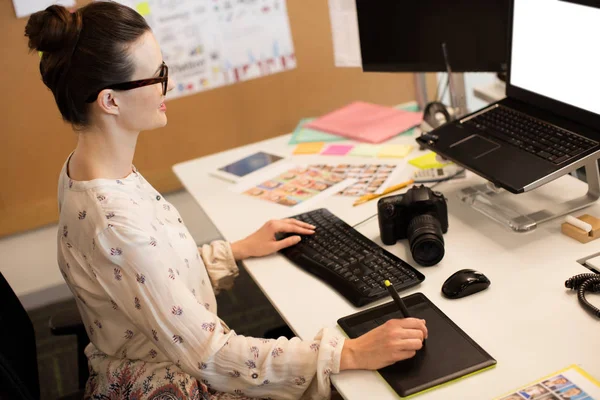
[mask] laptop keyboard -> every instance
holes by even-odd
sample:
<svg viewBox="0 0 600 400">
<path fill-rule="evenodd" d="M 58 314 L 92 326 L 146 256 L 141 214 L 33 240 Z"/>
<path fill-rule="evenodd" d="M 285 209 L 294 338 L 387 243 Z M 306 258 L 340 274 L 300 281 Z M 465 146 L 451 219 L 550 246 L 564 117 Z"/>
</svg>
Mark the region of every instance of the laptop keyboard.
<svg viewBox="0 0 600 400">
<path fill-rule="evenodd" d="M 316 226 L 314 235 L 301 236 L 302 240 L 298 244 L 279 251 L 287 258 L 301 268 L 321 278 L 356 306 L 361 306 L 389 295 L 384 283 L 385 280 L 390 280 L 396 290 L 401 291 L 416 285 L 425 279 L 421 273 L 405 262 L 370 240 L 326 209 L 322 208 L 291 217 Z M 278 240 L 292 234 L 277 234 Z"/>
<path fill-rule="evenodd" d="M 498 106 L 490 110 L 465 121 L 463 125 L 472 126 L 502 141 L 518 147 L 538 156 L 539 157 L 558 165 L 596 146 L 598 142 L 586 138 L 536 119 L 527 115 L 502 106 Z"/>
</svg>

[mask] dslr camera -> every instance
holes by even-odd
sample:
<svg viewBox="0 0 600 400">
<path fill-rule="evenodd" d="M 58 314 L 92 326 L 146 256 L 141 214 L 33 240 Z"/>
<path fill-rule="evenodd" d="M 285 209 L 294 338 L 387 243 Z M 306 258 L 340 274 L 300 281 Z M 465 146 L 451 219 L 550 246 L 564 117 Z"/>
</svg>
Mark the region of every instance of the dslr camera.
<svg viewBox="0 0 600 400">
<path fill-rule="evenodd" d="M 443 235 L 448 229 L 448 219 L 446 199 L 440 192 L 433 191 L 429 188 L 422 185 L 413 187 L 403 194 L 383 198 L 378 201 L 378 217 L 381 239 L 384 244 L 391 245 L 402 239 L 408 239 L 413 259 L 422 266 L 432 266 L 441 261 L 445 253 Z"/>
</svg>

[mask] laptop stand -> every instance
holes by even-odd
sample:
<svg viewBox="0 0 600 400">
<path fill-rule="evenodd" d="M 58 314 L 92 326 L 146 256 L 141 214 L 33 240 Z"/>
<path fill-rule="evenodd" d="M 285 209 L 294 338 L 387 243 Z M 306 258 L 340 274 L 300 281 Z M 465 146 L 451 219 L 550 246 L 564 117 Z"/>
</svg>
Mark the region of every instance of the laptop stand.
<svg viewBox="0 0 600 400">
<path fill-rule="evenodd" d="M 569 214 L 575 211 L 586 207 L 597 201 L 600 197 L 600 176 L 597 158 L 589 161 L 585 166 L 588 189 L 586 195 L 561 203 L 557 203 L 538 211 L 528 212 L 519 209 L 518 199 L 515 195 L 497 187 L 490 182 L 463 188 L 459 194 L 459 199 L 483 214 L 516 232 L 527 232 L 535 229 L 537 225 L 552 219 Z"/>
</svg>

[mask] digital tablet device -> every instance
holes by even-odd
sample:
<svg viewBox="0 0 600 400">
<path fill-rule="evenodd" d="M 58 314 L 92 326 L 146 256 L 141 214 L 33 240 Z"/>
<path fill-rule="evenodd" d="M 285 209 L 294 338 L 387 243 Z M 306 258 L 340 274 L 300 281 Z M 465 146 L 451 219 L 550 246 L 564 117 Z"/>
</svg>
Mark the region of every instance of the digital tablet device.
<svg viewBox="0 0 600 400">
<path fill-rule="evenodd" d="M 422 348 L 413 358 L 395 363 L 378 371 L 385 380 L 401 397 L 405 397 L 495 366 L 495 360 L 440 310 L 423 293 L 417 293 L 402 298 L 412 317 L 425 319 L 428 331 L 428 336 Z M 355 338 L 383 324 L 389 319 L 402 317 L 395 302 L 391 302 L 339 319 L 338 324 L 350 338 Z"/>
<path fill-rule="evenodd" d="M 235 183 L 244 177 L 265 167 L 275 163 L 283 159 L 282 156 L 264 152 L 261 151 L 248 156 L 221 167 L 209 173 L 212 175 L 229 181 Z"/>
</svg>

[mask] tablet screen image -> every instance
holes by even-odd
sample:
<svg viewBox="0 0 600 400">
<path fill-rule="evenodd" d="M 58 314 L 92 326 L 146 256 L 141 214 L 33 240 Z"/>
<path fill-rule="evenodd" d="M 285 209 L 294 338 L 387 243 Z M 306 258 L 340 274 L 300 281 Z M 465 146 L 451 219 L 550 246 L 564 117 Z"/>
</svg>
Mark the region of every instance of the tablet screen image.
<svg viewBox="0 0 600 400">
<path fill-rule="evenodd" d="M 262 152 L 258 152 L 254 154 L 220 168 L 218 170 L 240 177 L 242 177 L 273 163 L 282 159 L 282 157 Z"/>
</svg>

